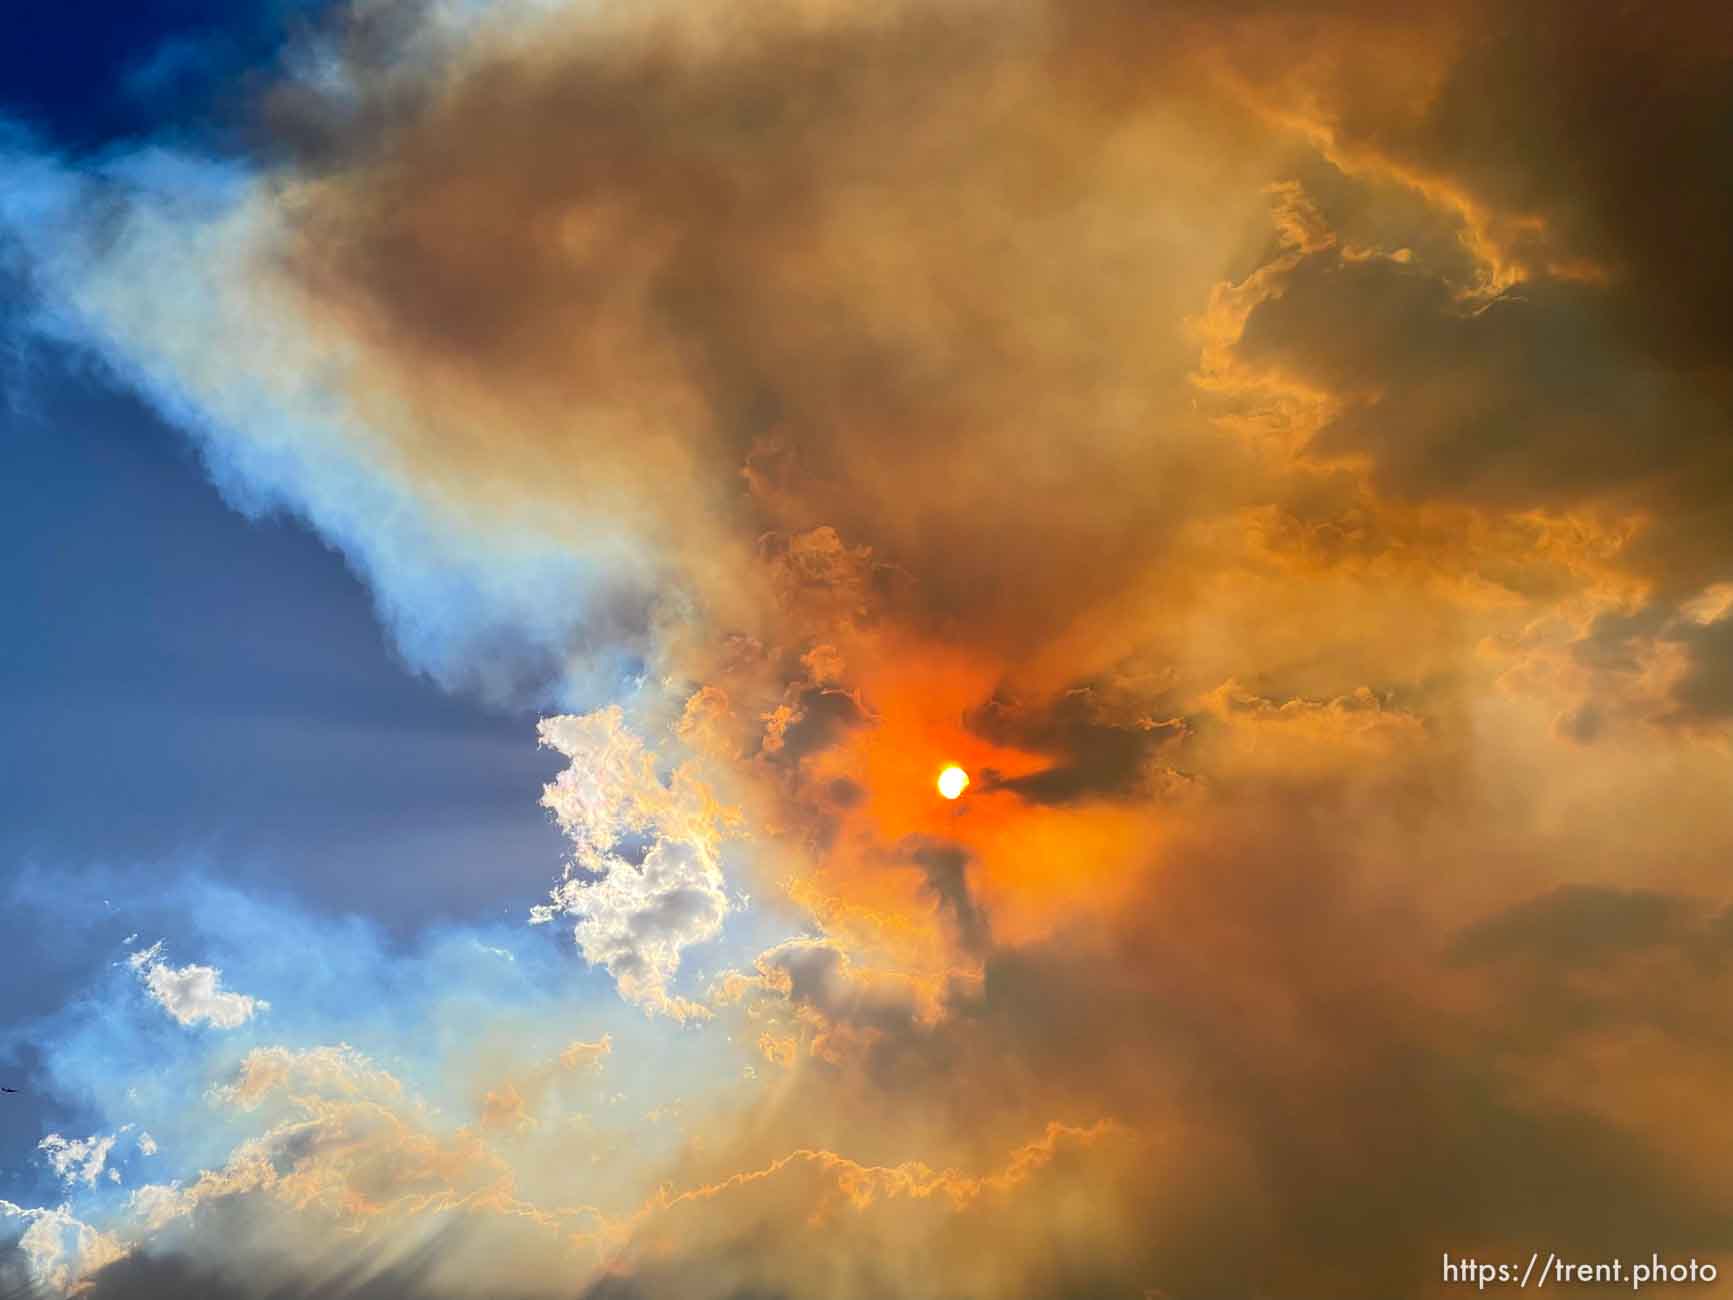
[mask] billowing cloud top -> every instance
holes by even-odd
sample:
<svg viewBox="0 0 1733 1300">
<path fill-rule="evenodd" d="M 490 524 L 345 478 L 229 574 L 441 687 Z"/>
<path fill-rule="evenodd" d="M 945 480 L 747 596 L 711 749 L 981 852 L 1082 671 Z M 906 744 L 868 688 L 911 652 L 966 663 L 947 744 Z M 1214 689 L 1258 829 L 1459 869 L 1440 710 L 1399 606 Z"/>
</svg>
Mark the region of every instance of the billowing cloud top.
<svg viewBox="0 0 1733 1300">
<path fill-rule="evenodd" d="M 8 252 L 35 291 L 35 329 L 93 354 L 183 424 L 236 508 L 293 510 L 352 560 L 411 665 L 451 688 L 543 708 L 539 739 L 567 763 L 541 797 L 573 851 L 548 900 L 506 901 L 569 930 L 562 957 L 605 975 L 610 1000 L 568 1006 L 493 929 L 403 957 L 294 921 L 398 1002 L 390 1018 L 266 952 L 175 968 L 153 947 L 130 959 L 149 997 L 180 1024 L 230 1031 L 167 1047 L 184 1090 L 131 1101 L 150 1183 L 103 1189 L 116 1137 L 54 1138 L 43 1153 L 82 1201 L 12 1214 L 38 1281 L 102 1296 L 586 1294 L 603 1297 L 1443 1295 L 1438 1258 L 1732 1258 L 1733 1130 L 1725 1121 L 1733 714 L 1733 154 L 1733 23 L 1723 6 L 1232 4 L 935 0 L 477 7 L 355 0 L 265 79 L 245 164 L 158 149 L 74 164 L 14 142 L 0 189 Z M 933 789 L 949 763 L 973 778 L 955 803 Z"/>
</svg>

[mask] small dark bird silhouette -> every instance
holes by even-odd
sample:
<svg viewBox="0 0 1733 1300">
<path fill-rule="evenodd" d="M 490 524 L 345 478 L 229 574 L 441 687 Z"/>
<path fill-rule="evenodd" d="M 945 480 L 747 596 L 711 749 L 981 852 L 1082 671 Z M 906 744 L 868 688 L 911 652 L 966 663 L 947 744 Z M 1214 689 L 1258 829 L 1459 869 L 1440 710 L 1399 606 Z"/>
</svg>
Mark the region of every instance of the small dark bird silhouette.
<svg viewBox="0 0 1733 1300">
<path fill-rule="evenodd" d="M 16 1088 L 0 1086 L 0 1093 L 14 1094 L 20 1091 Z"/>
</svg>

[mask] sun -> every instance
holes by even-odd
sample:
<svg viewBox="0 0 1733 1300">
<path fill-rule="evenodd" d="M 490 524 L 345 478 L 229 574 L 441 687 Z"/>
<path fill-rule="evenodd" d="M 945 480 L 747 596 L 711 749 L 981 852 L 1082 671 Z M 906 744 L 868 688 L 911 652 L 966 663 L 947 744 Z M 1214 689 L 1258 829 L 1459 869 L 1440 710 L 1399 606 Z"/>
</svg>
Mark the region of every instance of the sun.
<svg viewBox="0 0 1733 1300">
<path fill-rule="evenodd" d="M 970 783 L 969 775 L 960 767 L 953 765 L 945 768 L 937 777 L 937 787 L 941 795 L 948 800 L 954 800 L 960 796 Z"/>
</svg>

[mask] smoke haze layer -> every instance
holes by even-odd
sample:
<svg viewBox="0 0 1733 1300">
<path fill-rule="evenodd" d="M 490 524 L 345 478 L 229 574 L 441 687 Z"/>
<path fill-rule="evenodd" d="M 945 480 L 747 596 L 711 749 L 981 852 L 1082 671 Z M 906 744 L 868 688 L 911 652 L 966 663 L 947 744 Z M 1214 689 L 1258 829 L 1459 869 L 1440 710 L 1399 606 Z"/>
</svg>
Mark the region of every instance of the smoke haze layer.
<svg viewBox="0 0 1733 1300">
<path fill-rule="evenodd" d="M 254 89 L 243 161 L 165 146 L 66 160 L 17 132 L 0 154 L 0 232 L 31 293 L 33 337 L 80 349 L 183 426 L 232 506 L 302 518 L 361 575 L 407 664 L 450 690 L 543 713 L 537 739 L 562 765 L 541 803 L 571 846 L 545 897 L 498 900 L 541 931 L 465 922 L 396 950 L 368 930 L 189 878 L 178 895 L 207 952 L 137 948 L 53 1027 L 56 1078 L 98 1100 L 107 1128 L 45 1146 L 67 1204 L 12 1206 L 20 1283 L 101 1297 L 1374 1297 L 1442 1295 L 1438 1257 L 1733 1255 L 1729 1040 L 1728 749 L 1733 721 L 1732 161 L 1733 23 L 1719 6 L 1359 5 L 772 0 L 752 6 L 354 3 L 310 27 Z M 148 1133 L 155 1167 L 108 1165 Z M 954 802 L 933 787 L 949 763 L 972 778 Z"/>
</svg>

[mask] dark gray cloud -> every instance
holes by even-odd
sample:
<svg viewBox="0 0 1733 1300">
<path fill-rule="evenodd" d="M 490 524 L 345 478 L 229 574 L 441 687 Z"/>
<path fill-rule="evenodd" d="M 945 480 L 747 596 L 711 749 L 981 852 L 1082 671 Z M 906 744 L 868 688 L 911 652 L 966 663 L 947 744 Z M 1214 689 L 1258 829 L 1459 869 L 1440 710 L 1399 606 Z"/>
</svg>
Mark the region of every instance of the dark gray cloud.
<svg viewBox="0 0 1733 1300">
<path fill-rule="evenodd" d="M 448 1243 L 438 1238 L 408 1259 L 380 1268 L 361 1257 L 335 1268 L 320 1260 L 316 1277 L 299 1276 L 288 1261 L 254 1262 L 263 1265 L 253 1270 L 217 1270 L 197 1256 L 170 1252 L 134 1254 L 99 1271 L 83 1293 L 95 1300 L 174 1300 L 195 1295 L 205 1300 L 447 1300 L 453 1293 L 434 1284 L 432 1274 Z M 560 1292 L 550 1291 L 544 1296 L 502 1292 L 510 1300 L 550 1300 Z"/>
<path fill-rule="evenodd" d="M 1367 455 L 1378 484 L 1401 498 L 1459 498 L 1512 510 L 1596 503 L 1667 511 L 1724 499 L 1733 488 L 1733 406 L 1686 368 L 1629 354 L 1599 288 L 1554 284 L 1521 285 L 1487 302 L 1464 302 L 1428 268 L 1385 260 L 1349 261 L 1333 249 L 1306 257 L 1284 280 L 1284 293 L 1257 306 L 1248 318 L 1238 351 L 1250 364 L 1272 367 L 1341 398 L 1345 409 L 1321 428 L 1307 450 L 1320 458 Z"/>
<path fill-rule="evenodd" d="M 1106 703 L 1101 687 L 1081 684 L 1047 700 L 1027 701 L 1003 694 L 996 695 L 965 716 L 965 723 L 972 731 L 996 743 L 1031 751 L 1050 757 L 1052 765 L 1027 775 L 1007 777 L 991 770 L 980 774 L 984 788 L 1010 791 L 1039 804 L 1061 804 L 1094 797 L 1126 797 L 1143 793 L 1150 764 L 1158 751 L 1181 742 L 1190 731 L 1185 720 L 1140 713 L 1123 702 Z"/>
<path fill-rule="evenodd" d="M 988 920 L 971 892 L 968 879 L 970 855 L 966 847 L 917 837 L 899 846 L 925 874 L 927 887 L 956 928 L 959 946 L 966 953 L 980 953 L 987 947 L 990 937 Z"/>
<path fill-rule="evenodd" d="M 1457 941 L 1454 952 L 1459 961 L 1475 963 L 1512 959 L 1538 960 L 1559 969 L 1596 963 L 1636 951 L 1691 938 L 1698 912 L 1688 900 L 1655 892 L 1564 885 L 1546 896 L 1515 905 L 1497 916 L 1471 926 Z"/>
</svg>

